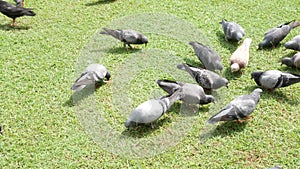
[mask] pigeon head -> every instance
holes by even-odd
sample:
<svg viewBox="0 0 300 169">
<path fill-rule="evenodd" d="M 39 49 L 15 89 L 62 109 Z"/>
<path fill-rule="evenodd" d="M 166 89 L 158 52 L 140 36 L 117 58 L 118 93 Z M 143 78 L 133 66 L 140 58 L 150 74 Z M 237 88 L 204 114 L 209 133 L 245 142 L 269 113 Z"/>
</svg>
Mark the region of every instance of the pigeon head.
<svg viewBox="0 0 300 169">
<path fill-rule="evenodd" d="M 226 86 L 224 87 L 228 88 L 229 84 L 228 80 L 226 78 L 222 78 L 221 77 L 220 82 L 222 85 L 222 86 Z"/>
<path fill-rule="evenodd" d="M 236 39 L 238 42 L 242 40 L 243 36 L 244 35 L 240 32 L 236 32 L 232 34 L 232 39 Z"/>
<path fill-rule="evenodd" d="M 264 49 L 263 48 L 263 47 L 265 44 L 265 42 L 263 41 L 259 43 L 257 51 L 258 50 Z"/>
<path fill-rule="evenodd" d="M 265 72 L 259 71 L 254 71 L 256 72 L 252 72 L 251 75 L 251 79 L 254 79 L 257 84 L 257 85 L 261 86 L 260 81 L 259 82 L 260 76 Z"/>
<path fill-rule="evenodd" d="M 280 65 L 284 64 L 290 67 L 294 66 L 293 65 L 292 60 L 293 59 L 287 57 L 283 58 L 281 62 L 283 63 Z"/>
<path fill-rule="evenodd" d="M 206 95 L 206 99 L 204 100 L 200 100 L 200 104 L 207 104 L 213 102 L 211 103 L 215 103 L 215 99 L 214 96 L 210 95 Z"/>
<path fill-rule="evenodd" d="M 240 70 L 240 67 L 238 63 L 233 63 L 231 66 L 231 72 L 236 72 Z"/>
<path fill-rule="evenodd" d="M 216 67 L 218 71 L 219 69 L 222 73 L 223 67 L 223 66 L 220 62 L 216 62 Z"/>
<path fill-rule="evenodd" d="M 136 126 L 138 124 L 136 122 L 132 121 L 129 119 L 127 119 L 125 123 L 125 127 L 128 128 Z"/>
<path fill-rule="evenodd" d="M 264 91 L 262 89 L 258 88 L 257 88 L 252 92 L 257 93 L 262 93 Z"/>
<path fill-rule="evenodd" d="M 141 38 L 142 43 L 146 45 L 144 46 L 147 46 L 148 40 L 148 38 L 146 36 L 142 35 Z"/>
<path fill-rule="evenodd" d="M 299 44 L 298 44 L 293 41 L 288 41 L 290 42 L 286 42 L 284 45 L 286 49 L 298 50 L 297 49 L 299 48 Z"/>
<path fill-rule="evenodd" d="M 108 70 L 105 76 L 105 77 L 108 81 L 111 77 L 110 72 L 109 74 Z"/>
</svg>

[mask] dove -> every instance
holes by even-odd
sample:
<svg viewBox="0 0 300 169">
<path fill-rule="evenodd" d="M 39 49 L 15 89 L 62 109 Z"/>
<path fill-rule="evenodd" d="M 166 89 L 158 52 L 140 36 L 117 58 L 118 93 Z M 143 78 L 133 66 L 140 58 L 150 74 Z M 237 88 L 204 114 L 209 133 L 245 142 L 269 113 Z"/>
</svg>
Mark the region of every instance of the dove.
<svg viewBox="0 0 300 169">
<path fill-rule="evenodd" d="M 132 48 L 131 44 L 145 44 L 145 46 L 146 46 L 148 42 L 148 38 L 144 35 L 139 32 L 132 30 L 123 30 L 119 29 L 115 30 L 104 28 L 102 29 L 105 30 L 99 33 L 101 34 L 105 34 L 110 35 L 124 43 L 124 46 L 125 48 L 127 44 L 130 48 Z"/>
<path fill-rule="evenodd" d="M 294 56 L 290 58 L 286 57 L 282 59 L 282 64 L 284 64 L 290 67 L 297 68 L 299 68 L 300 70 L 300 52 L 298 52 L 294 55 L 292 55 Z"/>
<path fill-rule="evenodd" d="M 292 21 L 285 23 L 274 28 L 265 33 L 263 41 L 259 43 L 258 48 L 258 50 L 265 48 L 273 48 L 277 46 L 289 33 L 292 29 L 300 25 L 300 22 Z"/>
<path fill-rule="evenodd" d="M 298 51 L 300 51 L 300 35 L 295 36 L 292 40 L 291 40 L 285 43 L 284 45 L 286 49 L 290 49 Z"/>
<path fill-rule="evenodd" d="M 225 40 L 228 41 L 237 41 L 237 42 L 241 41 L 244 35 L 245 35 L 245 31 L 240 25 L 235 22 L 229 22 L 225 19 L 221 19 L 223 20 L 219 23 L 223 25 L 222 26 L 225 36 Z"/>
<path fill-rule="evenodd" d="M 232 55 L 230 59 L 231 71 L 232 72 L 240 71 L 241 75 L 242 73 L 241 69 L 247 66 L 248 65 L 249 57 L 249 51 L 250 45 L 252 41 L 252 39 L 250 38 L 246 38 L 242 44 L 242 45 L 238 47 Z"/>
<path fill-rule="evenodd" d="M 88 85 L 90 85 L 103 82 L 108 82 L 103 79 L 106 78 L 106 80 L 109 80 L 111 76 L 108 70 L 103 65 L 99 64 L 90 64 L 86 69 L 75 82 L 71 88 L 72 90 L 79 91 L 86 87 Z"/>
<path fill-rule="evenodd" d="M 180 88 L 182 88 L 183 97 L 180 99 L 184 102 L 190 104 L 200 104 L 202 105 L 207 104 L 213 102 L 214 104 L 215 98 L 211 95 L 206 95 L 202 87 L 198 85 L 189 83 L 186 83 L 168 80 L 156 80 L 157 84 L 165 91 L 169 94 L 173 94 L 172 93 Z"/>
<path fill-rule="evenodd" d="M 14 0 L 16 4 L 16 7 L 23 7 L 24 5 L 24 0 Z"/>
<path fill-rule="evenodd" d="M 220 87 L 224 86 L 228 87 L 228 80 L 224 78 L 223 78 L 216 73 L 209 70 L 194 67 L 192 66 L 184 63 L 182 64 L 177 65 L 177 68 L 183 70 L 187 71 L 196 81 L 201 87 L 208 90 L 222 88 Z"/>
<path fill-rule="evenodd" d="M 144 102 L 135 108 L 130 114 L 127 120 L 126 119 L 125 127 L 128 128 L 136 126 L 138 124 L 151 124 L 159 119 L 166 111 L 170 109 L 170 108 L 177 100 L 181 99 L 182 95 L 181 93 L 183 88 L 179 88 L 171 95 L 155 99 L 151 99 L 147 101 Z"/>
<path fill-rule="evenodd" d="M 200 43 L 195 41 L 188 42 L 193 48 L 196 55 L 201 62 L 203 66 L 205 69 L 213 71 L 217 70 L 221 71 L 223 70 L 223 66 L 221 63 L 221 59 L 219 55 L 214 51 L 210 48 Z"/>
<path fill-rule="evenodd" d="M 256 88 L 251 94 L 239 96 L 233 100 L 221 110 L 216 114 L 209 118 L 207 121 L 208 124 L 214 124 L 220 121 L 229 121 L 238 120 L 238 122 L 243 122 L 243 119 L 245 119 L 249 118 L 249 116 L 255 109 L 260 99 L 260 94 L 263 90 L 259 88 Z"/>
<path fill-rule="evenodd" d="M 15 26 L 15 22 L 16 18 L 24 16 L 33 16 L 37 15 L 31 10 L 33 10 L 32 8 L 28 8 L 18 7 L 16 6 L 1 0 L 0 1 L 0 12 L 8 17 L 13 19 L 11 26 Z"/>
<path fill-rule="evenodd" d="M 288 73 L 286 72 L 282 72 L 278 70 L 270 70 L 266 71 L 256 71 L 251 74 L 251 78 L 255 81 L 257 85 L 262 87 L 271 91 L 273 91 L 278 88 L 286 87 L 294 84 L 300 82 L 300 75 Z"/>
</svg>

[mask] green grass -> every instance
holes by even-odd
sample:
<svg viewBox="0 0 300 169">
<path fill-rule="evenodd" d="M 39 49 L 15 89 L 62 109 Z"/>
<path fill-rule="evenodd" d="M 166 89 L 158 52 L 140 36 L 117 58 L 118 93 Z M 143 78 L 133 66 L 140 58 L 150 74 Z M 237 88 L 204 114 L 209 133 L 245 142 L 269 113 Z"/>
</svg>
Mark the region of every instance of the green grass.
<svg viewBox="0 0 300 169">
<path fill-rule="evenodd" d="M 36 16 L 17 18 L 17 28 L 9 28 L 10 19 L 2 15 L 0 17 L 1 70 L 0 105 L 0 123 L 3 127 L 3 133 L 0 137 L 0 168 L 173 168 L 265 168 L 280 165 L 284 168 L 297 168 L 300 164 L 300 130 L 299 126 L 300 96 L 299 84 L 278 90 L 272 94 L 264 92 L 251 121 L 246 124 L 222 123 L 212 129 L 204 121 L 238 95 L 250 93 L 256 85 L 250 78 L 250 73 L 255 70 L 277 69 L 300 74 L 300 71 L 280 66 L 280 58 L 291 53 L 282 46 L 273 50 L 255 51 L 267 30 L 287 21 L 298 19 L 300 2 L 296 1 L 238 1 L 205 1 L 201 2 L 189 1 L 153 1 L 147 0 L 137 1 L 127 0 L 105 1 L 90 0 L 72 1 L 27 1 L 24 6 L 35 8 Z M 179 112 L 180 102 L 158 122 L 154 129 L 143 127 L 138 131 L 126 131 L 124 125 L 127 116 L 133 108 L 150 97 L 164 94 L 153 81 L 159 78 L 171 78 L 185 80 L 186 73 L 176 69 L 173 65 L 181 61 L 200 65 L 191 47 L 186 43 L 190 40 L 199 40 L 211 46 L 221 55 L 225 70 L 224 76 L 230 80 L 230 88 L 218 90 L 218 100 L 216 105 L 200 107 L 199 112 L 183 118 Z M 202 33 L 183 30 L 175 36 L 167 35 L 168 30 L 147 30 L 154 25 L 142 26 L 151 42 L 141 50 L 129 51 L 122 49 L 122 44 L 111 38 L 97 35 L 101 27 L 122 26 L 140 27 L 138 25 L 125 23 L 123 17 L 130 16 L 128 20 L 133 20 L 134 16 L 149 12 L 154 13 L 170 14 L 181 19 L 178 23 L 188 23 L 183 25 L 176 24 L 170 29 L 170 33 L 194 25 L 191 30 L 197 29 Z M 241 77 L 229 72 L 229 57 L 236 47 L 225 42 L 219 21 L 223 18 L 236 21 L 245 28 L 247 36 L 253 39 L 250 51 L 250 63 Z M 87 64 L 86 58 L 106 65 L 111 72 L 113 83 L 101 86 L 96 92 L 74 103 L 71 98 L 79 98 L 69 89 L 73 82 Z M 152 143 L 146 144 L 144 156 L 151 155 L 146 158 L 128 158 L 127 154 L 133 156 L 128 150 L 135 140 L 149 141 L 153 138 L 170 146 L 159 153 L 160 147 L 149 147 Z M 300 34 L 300 28 L 296 28 L 286 38 L 283 43 Z M 169 136 L 179 144 L 171 143 L 158 136 Z M 135 66 L 135 60 L 140 64 L 136 69 L 141 71 L 131 72 L 130 66 Z M 161 28 L 172 23 L 161 23 L 158 19 L 156 27 Z M 166 56 L 177 59 L 156 61 Z M 176 133 L 176 129 L 188 130 L 186 133 Z M 154 23 L 150 15 L 146 23 Z M 113 133 L 98 133 L 104 129 Z M 210 131 L 205 139 L 198 139 Z M 124 141 L 115 136 L 125 136 Z M 102 126 L 104 117 L 106 126 Z M 184 134 L 183 138 L 176 136 Z"/>
</svg>

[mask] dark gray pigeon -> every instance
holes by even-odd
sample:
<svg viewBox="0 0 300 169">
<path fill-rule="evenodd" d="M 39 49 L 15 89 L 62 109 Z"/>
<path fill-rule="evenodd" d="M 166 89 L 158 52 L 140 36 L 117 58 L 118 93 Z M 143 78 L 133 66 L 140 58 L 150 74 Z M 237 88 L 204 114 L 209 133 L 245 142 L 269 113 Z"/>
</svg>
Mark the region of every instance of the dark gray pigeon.
<svg viewBox="0 0 300 169">
<path fill-rule="evenodd" d="M 23 7 L 24 5 L 24 0 L 14 0 L 15 4 L 16 2 L 16 7 Z"/>
<path fill-rule="evenodd" d="M 290 67 L 297 68 L 299 68 L 300 70 L 300 52 L 297 52 L 294 56 L 290 58 L 286 57 L 282 59 L 282 64 L 284 64 Z"/>
<path fill-rule="evenodd" d="M 214 51 L 210 48 L 200 43 L 195 41 L 188 42 L 193 48 L 196 55 L 201 62 L 203 67 L 208 70 L 209 70 L 213 71 L 218 70 L 222 71 L 223 70 L 223 66 L 221 63 L 221 59 L 219 55 Z"/>
<path fill-rule="evenodd" d="M 184 63 L 182 64 L 177 65 L 177 68 L 183 70 L 187 71 L 196 81 L 201 87 L 208 90 L 222 88 L 220 87 L 224 86 L 228 87 L 228 80 L 209 70 L 194 67 L 192 66 Z"/>
<path fill-rule="evenodd" d="M 119 29 L 115 30 L 104 28 L 102 29 L 105 30 L 99 33 L 101 34 L 105 34 L 110 35 L 124 43 L 124 46 L 125 48 L 127 44 L 130 48 L 132 48 L 131 44 L 145 44 L 145 46 L 146 46 L 148 42 L 148 38 L 144 35 L 139 32 L 132 30 L 123 30 Z"/>
<path fill-rule="evenodd" d="M 272 29 L 265 33 L 263 41 L 259 43 L 258 47 L 258 51 L 259 49 L 268 48 L 273 48 L 277 46 L 289 33 L 292 29 L 300 25 L 300 22 L 297 22 L 293 20 L 293 21 L 288 22 L 278 26 L 278 27 Z"/>
<path fill-rule="evenodd" d="M 296 83 L 300 82 L 300 75 L 293 74 L 285 72 L 282 72 L 278 70 L 269 70 L 267 71 L 256 71 L 251 74 L 251 78 L 253 78 L 257 85 L 269 90 L 272 91 L 278 88 L 286 87 Z"/>
<path fill-rule="evenodd" d="M 103 65 L 99 64 L 90 64 L 77 80 L 75 82 L 71 88 L 72 90 L 79 91 L 86 87 L 87 85 L 91 85 L 103 82 L 108 82 L 103 79 L 106 78 L 106 80 L 109 80 L 111 76 L 107 69 Z"/>
<path fill-rule="evenodd" d="M 181 99 L 182 95 L 182 90 L 181 88 L 177 90 L 173 93 L 174 94 L 164 97 L 163 97 L 156 99 L 152 99 L 145 102 L 141 104 L 131 112 L 131 113 L 126 121 L 125 125 L 127 128 L 136 126 L 138 124 L 151 124 L 159 119 L 177 100 Z"/>
<path fill-rule="evenodd" d="M 238 42 L 242 40 L 243 36 L 245 35 L 245 31 L 244 30 L 240 25 L 235 22 L 228 22 L 228 21 L 224 19 L 219 23 L 223 25 L 222 26 L 225 36 L 225 40 L 228 41 L 234 41 Z"/>
<path fill-rule="evenodd" d="M 157 84 L 165 91 L 169 94 L 173 94 L 172 93 L 180 88 L 182 88 L 183 97 L 180 99 L 184 102 L 190 104 L 200 104 L 202 105 L 210 103 L 215 101 L 215 98 L 211 95 L 206 95 L 202 87 L 198 85 L 189 83 L 178 82 L 169 80 L 156 80 Z"/>
<path fill-rule="evenodd" d="M 255 109 L 260 99 L 260 94 L 262 91 L 261 89 L 257 88 L 251 94 L 247 95 L 243 95 L 236 98 L 229 103 L 229 104 L 216 114 L 208 119 L 207 122 L 207 123 L 212 124 L 216 123 L 220 121 L 227 121 L 238 120 L 238 122 L 242 122 L 242 119 L 248 118 L 248 117 Z"/>
<path fill-rule="evenodd" d="M 300 35 L 296 36 L 292 39 L 292 40 L 285 43 L 284 45 L 286 49 L 290 49 L 298 51 L 300 51 Z"/>
<path fill-rule="evenodd" d="M 13 19 L 11 26 L 15 26 L 15 22 L 16 18 L 24 16 L 33 16 L 37 15 L 31 10 L 33 10 L 32 8 L 28 8 L 18 7 L 14 5 L 1 0 L 0 1 L 0 12 L 8 17 Z"/>
</svg>

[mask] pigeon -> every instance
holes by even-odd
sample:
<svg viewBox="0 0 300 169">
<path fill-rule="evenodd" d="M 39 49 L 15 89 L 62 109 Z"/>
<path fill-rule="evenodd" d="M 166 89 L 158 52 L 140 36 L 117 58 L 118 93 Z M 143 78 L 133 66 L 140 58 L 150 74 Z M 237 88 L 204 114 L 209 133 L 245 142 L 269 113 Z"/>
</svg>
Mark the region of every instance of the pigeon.
<svg viewBox="0 0 300 169">
<path fill-rule="evenodd" d="M 177 89 L 182 88 L 183 97 L 181 99 L 184 103 L 191 104 L 200 104 L 202 105 L 207 104 L 213 102 L 214 104 L 215 98 L 211 95 L 206 95 L 202 87 L 198 85 L 189 83 L 178 82 L 169 80 L 156 80 L 157 84 L 165 91 L 169 94 L 170 94 L 174 93 Z"/>
<path fill-rule="evenodd" d="M 300 51 L 300 35 L 296 35 L 298 36 L 295 36 L 292 40 L 285 43 L 284 45 L 286 49 L 291 49 L 293 50 Z"/>
<path fill-rule="evenodd" d="M 188 43 L 193 47 L 194 51 L 198 58 L 201 62 L 204 68 L 213 71 L 218 70 L 222 71 L 223 70 L 223 66 L 221 63 L 221 59 L 219 55 L 214 51 L 208 47 L 200 43 L 195 41 L 192 41 Z"/>
<path fill-rule="evenodd" d="M 282 64 L 284 64 L 290 67 L 297 68 L 299 68 L 300 70 L 300 52 L 297 52 L 294 56 L 290 58 L 286 57 L 282 59 Z"/>
<path fill-rule="evenodd" d="M 103 65 L 99 64 L 90 64 L 77 80 L 75 82 L 71 88 L 72 90 L 79 91 L 86 87 L 88 85 L 96 84 L 97 83 L 106 82 L 110 79 L 111 76 L 108 70 Z M 107 80 L 107 81 L 104 81 L 104 78 L 108 79 Z"/>
<path fill-rule="evenodd" d="M 235 22 L 228 22 L 227 20 L 223 19 L 221 19 L 223 20 L 219 23 L 223 25 L 222 26 L 225 36 L 225 40 L 228 41 L 233 41 L 237 42 L 241 41 L 244 35 L 245 35 L 245 31 L 244 30 L 240 25 Z"/>
<path fill-rule="evenodd" d="M 16 7 L 23 7 L 24 5 L 24 0 L 14 0 L 16 4 Z"/>
<path fill-rule="evenodd" d="M 241 75 L 242 73 L 241 69 L 247 66 L 248 65 L 249 55 L 249 51 L 250 45 L 252 41 L 252 39 L 250 38 L 246 38 L 241 46 L 236 49 L 236 50 L 232 55 L 230 59 L 231 71 L 232 72 L 240 71 Z"/>
<path fill-rule="evenodd" d="M 240 96 L 231 101 L 230 103 L 216 114 L 209 118 L 207 121 L 208 124 L 214 124 L 220 121 L 229 121 L 238 120 L 238 122 L 243 122 L 243 119 L 245 119 L 249 118 L 249 116 L 255 109 L 260 99 L 260 94 L 263 90 L 259 88 L 256 88 L 251 94 L 245 95 Z"/>
<path fill-rule="evenodd" d="M 282 169 L 282 167 L 278 166 L 274 166 L 276 167 L 268 168 L 269 169 Z"/>
<path fill-rule="evenodd" d="M 15 19 L 19 17 L 26 16 L 33 16 L 37 15 L 31 10 L 33 10 L 32 8 L 28 8 L 18 7 L 16 6 L 1 0 L 0 1 L 0 12 L 8 17 L 13 19 L 11 26 L 15 26 Z"/>
<path fill-rule="evenodd" d="M 298 26 L 300 26 L 300 22 L 292 21 L 285 23 L 274 28 L 265 33 L 263 41 L 259 43 L 258 48 L 258 50 L 265 48 L 273 48 L 277 46 L 289 33 L 292 29 Z"/>
<path fill-rule="evenodd" d="M 223 86 L 229 87 L 228 86 L 228 80 L 224 78 L 223 78 L 216 73 L 209 70 L 194 67 L 192 66 L 184 63 L 182 64 L 177 65 L 177 68 L 183 70 L 187 71 L 196 81 L 200 86 L 207 90 L 216 89 L 220 88 Z"/>
<path fill-rule="evenodd" d="M 170 108 L 177 100 L 181 99 L 182 95 L 182 88 L 179 88 L 171 95 L 149 100 L 141 104 L 131 112 L 127 120 L 126 119 L 125 127 L 128 128 L 136 126 L 138 124 L 151 124 L 159 119 L 166 111 L 170 109 Z"/>
<path fill-rule="evenodd" d="M 262 87 L 268 90 L 273 91 L 278 88 L 286 87 L 296 83 L 300 82 L 300 75 L 288 73 L 286 72 L 282 72 L 278 70 L 270 70 L 266 71 L 256 71 L 251 74 L 251 78 L 253 78 L 257 85 Z"/>
<path fill-rule="evenodd" d="M 105 31 L 101 31 L 100 34 L 105 34 L 110 35 L 124 43 L 124 46 L 125 48 L 127 44 L 130 48 L 132 48 L 131 44 L 145 44 L 145 46 L 146 46 L 148 42 L 148 38 L 144 35 L 139 32 L 132 30 L 123 30 L 119 29 L 115 30 L 104 28 L 102 29 Z"/>
</svg>

